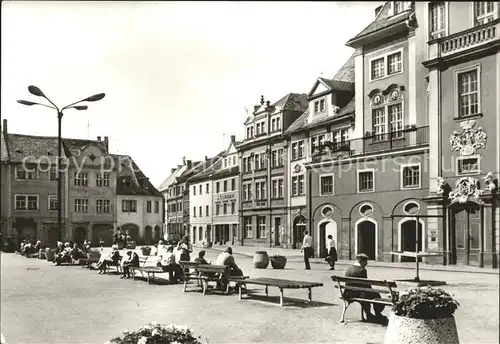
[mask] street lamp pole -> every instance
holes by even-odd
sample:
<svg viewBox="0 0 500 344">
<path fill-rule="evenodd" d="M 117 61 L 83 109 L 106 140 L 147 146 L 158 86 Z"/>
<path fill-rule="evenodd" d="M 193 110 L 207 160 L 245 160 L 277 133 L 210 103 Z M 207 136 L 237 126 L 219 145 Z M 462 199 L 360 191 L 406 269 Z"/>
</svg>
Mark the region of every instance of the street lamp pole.
<svg viewBox="0 0 500 344">
<path fill-rule="evenodd" d="M 54 109 L 57 111 L 58 119 L 58 147 L 57 166 L 58 176 L 57 180 L 58 206 L 58 238 L 60 241 L 63 227 L 62 222 L 62 178 L 63 172 L 61 167 L 62 149 L 62 126 L 63 110 L 68 109 L 75 109 L 80 111 L 89 109 L 87 105 L 76 105 L 83 102 L 93 102 L 101 100 L 105 97 L 105 93 L 99 93 L 68 105 L 61 108 L 57 107 L 37 86 L 29 86 L 28 91 L 33 95 L 46 99 L 51 105 L 48 105 L 30 101 L 22 100 L 18 100 L 17 102 L 23 105 L 29 106 L 36 105 L 42 106 Z"/>
</svg>

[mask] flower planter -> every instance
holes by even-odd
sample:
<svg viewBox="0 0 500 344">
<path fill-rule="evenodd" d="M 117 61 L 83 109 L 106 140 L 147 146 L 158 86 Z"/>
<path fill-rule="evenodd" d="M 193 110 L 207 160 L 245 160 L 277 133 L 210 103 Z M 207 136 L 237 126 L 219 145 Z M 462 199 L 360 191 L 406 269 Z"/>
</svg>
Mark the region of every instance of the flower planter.
<svg viewBox="0 0 500 344">
<path fill-rule="evenodd" d="M 255 253 L 253 259 L 253 263 L 255 268 L 264 269 L 269 265 L 269 256 L 264 252 L 257 252 L 259 253 Z"/>
<path fill-rule="evenodd" d="M 148 247 L 142 247 L 141 249 L 143 257 L 144 256 L 149 256 L 151 252 L 151 247 L 147 246 Z"/>
<path fill-rule="evenodd" d="M 433 344 L 437 343 L 444 344 L 458 344 L 459 340 L 454 316 L 448 318 L 434 319 L 420 319 L 404 317 L 391 313 L 385 336 L 384 344 Z"/>
<path fill-rule="evenodd" d="M 271 260 L 271 265 L 273 268 L 274 269 L 284 269 L 286 265 L 287 259 L 286 257 L 271 257 L 270 262 Z"/>
<path fill-rule="evenodd" d="M 53 249 L 47 248 L 45 250 L 45 254 L 46 260 L 52 262 L 54 260 L 55 256 L 55 251 Z"/>
</svg>

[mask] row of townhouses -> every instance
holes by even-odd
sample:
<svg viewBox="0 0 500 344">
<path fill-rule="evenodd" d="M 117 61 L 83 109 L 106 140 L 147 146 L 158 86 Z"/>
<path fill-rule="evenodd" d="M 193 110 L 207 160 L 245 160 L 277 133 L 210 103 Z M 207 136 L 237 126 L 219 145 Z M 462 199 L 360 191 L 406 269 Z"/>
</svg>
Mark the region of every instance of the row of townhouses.
<svg viewBox="0 0 500 344">
<path fill-rule="evenodd" d="M 299 248 L 306 229 L 312 234 L 316 256 L 323 256 L 326 236 L 333 235 L 341 259 L 352 259 L 358 252 L 365 252 L 372 260 L 393 261 L 412 259 L 391 254 L 396 251 L 438 252 L 441 256 L 425 258 L 423 262 L 498 267 L 500 244 L 500 200 L 498 190 L 500 166 L 500 39 L 499 3 L 486 1 L 466 2 L 421 2 L 389 1 L 375 10 L 375 17 L 369 25 L 346 43 L 355 52 L 332 78 L 319 78 L 312 82 L 308 94 L 291 93 L 276 102 L 260 100 L 244 123 L 245 137 L 240 143 L 233 137 L 228 149 L 212 158 L 197 162 L 185 161 L 174 169 L 159 189 L 165 197 L 166 224 L 168 233 L 190 234 L 193 243 L 206 243 Z"/>
<path fill-rule="evenodd" d="M 109 143 L 108 138 L 93 140 L 63 139 L 62 208 L 62 229 L 58 225 L 58 173 L 56 164 L 58 143 L 57 137 L 32 136 L 9 133 L 7 120 L 4 118 L 1 133 L 1 231 L 3 238 L 10 237 L 17 243 L 24 239 L 41 240 L 43 244 L 55 247 L 56 241 L 73 241 L 79 243 L 89 239 L 96 246 L 102 238 L 106 245 L 111 245 L 114 232 L 127 234 L 138 243 L 152 243 L 162 237 L 164 220 L 163 197 L 129 156 L 112 154 L 108 152 Z"/>
</svg>

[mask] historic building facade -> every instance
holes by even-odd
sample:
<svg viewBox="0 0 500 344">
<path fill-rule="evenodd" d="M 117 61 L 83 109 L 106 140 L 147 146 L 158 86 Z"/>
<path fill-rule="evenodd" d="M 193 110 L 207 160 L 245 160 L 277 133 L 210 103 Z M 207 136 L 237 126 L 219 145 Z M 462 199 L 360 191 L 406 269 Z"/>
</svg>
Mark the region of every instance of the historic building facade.
<svg viewBox="0 0 500 344">
<path fill-rule="evenodd" d="M 333 235 L 341 259 L 352 259 L 358 253 L 366 253 L 371 259 L 390 261 L 401 259 L 390 252 L 406 251 L 426 250 L 428 246 L 427 226 L 426 205 L 422 199 L 428 194 L 428 177 L 426 165 L 429 147 L 428 118 L 424 102 L 426 89 L 424 81 L 426 73 L 421 63 L 424 59 L 416 45 L 420 41 L 414 13 L 414 8 L 410 2 L 388 2 L 376 9 L 375 20 L 346 44 L 355 48 L 354 58 L 354 109 L 348 109 L 349 114 L 354 112 L 354 121 L 347 141 L 342 141 L 342 128 L 348 121 L 339 122 L 336 128 L 331 127 L 328 138 L 311 163 L 307 164 L 310 183 L 308 198 L 308 224 L 314 239 L 315 254 L 321 256 L 325 254 L 324 244 L 327 234 Z"/>
<path fill-rule="evenodd" d="M 498 34 L 500 29 L 499 4 L 493 1 L 457 2 L 416 3 L 415 8 L 423 33 L 425 61 L 423 65 L 427 68 L 428 106 L 430 133 L 430 161 L 429 166 L 430 192 L 427 198 L 429 218 L 429 230 L 436 238 L 432 247 L 445 252 L 444 262 L 448 264 L 461 264 L 478 266 L 498 267 L 500 244 L 500 214 L 498 184 L 500 169 L 500 38 Z"/>
<path fill-rule="evenodd" d="M 117 173 L 116 188 L 116 198 L 117 232 L 130 236 L 132 240 L 139 244 L 151 245 L 159 241 L 163 236 L 162 230 L 163 210 L 163 196 L 150 182 L 130 156 L 120 155 L 113 154 Z"/>
<path fill-rule="evenodd" d="M 191 167 L 192 162 L 184 159 L 183 164 L 171 169 L 171 173 L 159 187 L 159 191 L 163 194 L 165 207 L 165 219 L 166 235 L 173 234 L 181 234 L 182 228 L 182 218 L 183 204 L 182 199 L 180 196 L 183 191 L 180 186 L 175 185 L 177 178 L 181 176 L 187 169 Z"/>
<path fill-rule="evenodd" d="M 307 108 L 307 95 L 303 94 L 290 93 L 275 103 L 265 102 L 263 97 L 245 123 L 245 138 L 238 148 L 240 159 L 240 215 L 238 240 L 244 245 L 275 246 L 281 246 L 287 222 L 287 209 L 286 202 L 288 189 L 284 187 L 287 165 L 287 148 L 286 143 L 283 139 L 283 133 Z"/>
</svg>

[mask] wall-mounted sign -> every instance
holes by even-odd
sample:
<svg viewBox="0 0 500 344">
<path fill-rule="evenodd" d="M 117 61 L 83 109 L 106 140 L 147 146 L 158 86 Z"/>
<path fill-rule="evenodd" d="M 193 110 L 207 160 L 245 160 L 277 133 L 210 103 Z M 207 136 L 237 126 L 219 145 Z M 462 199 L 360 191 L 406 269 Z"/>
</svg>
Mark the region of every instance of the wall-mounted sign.
<svg viewBox="0 0 500 344">
<path fill-rule="evenodd" d="M 228 193 L 230 194 L 225 194 L 217 195 L 216 198 L 216 202 L 220 202 L 227 201 L 235 200 L 236 198 L 236 197 L 235 193 Z"/>
</svg>

